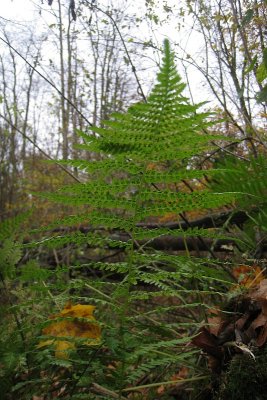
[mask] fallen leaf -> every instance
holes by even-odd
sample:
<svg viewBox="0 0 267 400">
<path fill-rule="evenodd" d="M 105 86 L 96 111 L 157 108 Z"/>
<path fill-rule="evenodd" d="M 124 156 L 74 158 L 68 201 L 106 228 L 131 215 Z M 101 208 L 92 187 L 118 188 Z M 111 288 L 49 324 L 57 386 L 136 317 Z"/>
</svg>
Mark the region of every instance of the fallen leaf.
<svg viewBox="0 0 267 400">
<path fill-rule="evenodd" d="M 259 266 L 239 265 L 232 270 L 232 274 L 234 278 L 238 281 L 238 286 L 243 286 L 247 288 L 249 288 L 257 286 L 264 278 L 263 273 L 265 272 Z"/>
<path fill-rule="evenodd" d="M 172 375 L 170 379 L 170 381 L 174 381 L 176 382 L 172 385 L 175 386 L 180 385 L 180 383 L 175 381 L 182 380 L 183 380 L 187 378 L 189 373 L 189 369 L 186 367 L 181 367 L 178 373 Z M 166 388 L 166 386 L 162 385 L 157 389 L 157 393 L 159 394 L 163 394 L 165 392 Z M 168 384 L 168 388 L 170 387 Z"/>
<path fill-rule="evenodd" d="M 192 339 L 192 343 L 196 346 L 200 348 L 208 354 L 212 355 L 216 358 L 220 359 L 222 356 L 222 349 L 218 346 L 218 342 L 216 337 L 209 332 L 205 327 L 202 327 L 199 332 L 197 336 L 196 336 Z"/>
<path fill-rule="evenodd" d="M 222 318 L 221 317 L 221 310 L 217 308 L 212 308 L 210 309 L 209 310 L 207 320 L 208 320 L 209 332 L 214 335 L 217 336 L 219 331 L 221 327 Z"/>
<path fill-rule="evenodd" d="M 251 291 L 250 292 L 249 294 L 251 298 L 257 301 L 266 301 L 267 299 L 267 279 L 263 279 L 259 284 L 258 287 Z"/>
<path fill-rule="evenodd" d="M 67 360 L 69 351 L 76 348 L 75 342 L 75 338 L 85 339 L 84 344 L 88 346 L 99 344 L 101 335 L 101 331 L 99 325 L 95 321 L 93 313 L 95 306 L 89 305 L 80 305 L 82 304 L 75 305 L 67 304 L 61 312 L 50 317 L 52 320 L 59 319 L 59 320 L 51 322 L 47 327 L 43 329 L 42 334 L 51 337 L 47 340 L 44 340 L 39 343 L 37 347 L 40 348 L 49 345 L 53 345 L 55 348 L 55 357 Z"/>
</svg>

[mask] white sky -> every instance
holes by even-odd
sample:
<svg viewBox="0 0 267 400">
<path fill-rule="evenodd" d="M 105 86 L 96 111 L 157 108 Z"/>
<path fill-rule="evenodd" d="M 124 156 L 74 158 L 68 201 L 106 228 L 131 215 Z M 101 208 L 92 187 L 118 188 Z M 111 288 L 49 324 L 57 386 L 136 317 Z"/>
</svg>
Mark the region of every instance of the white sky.
<svg viewBox="0 0 267 400">
<path fill-rule="evenodd" d="M 34 6 L 31 0 L 4 0 L 4 1 L 1 6 L 0 15 L 1 17 L 9 19 L 15 20 L 18 22 L 23 22 L 28 20 L 32 20 L 34 15 Z"/>
<path fill-rule="evenodd" d="M 40 24 L 40 30 L 42 30 L 43 21 L 38 12 L 38 5 L 49 12 L 42 12 L 42 14 L 48 21 L 51 8 L 48 5 L 48 0 L 2 0 L 3 3 L 0 10 L 0 17 L 4 18 L 10 21 L 7 25 L 12 24 L 14 28 L 19 27 L 19 24 L 25 25 L 30 24 Z M 192 36 L 190 36 L 190 21 L 188 16 L 186 20 L 188 27 L 179 32 L 176 26 L 178 22 L 175 18 L 171 19 L 169 16 L 168 22 L 162 26 L 150 31 L 150 34 L 159 47 L 162 43 L 164 37 L 168 37 L 172 43 L 172 41 L 181 43 L 181 47 L 186 47 L 186 52 L 194 55 L 200 53 L 200 38 L 197 38 L 195 33 L 192 41 Z M 189 68 L 190 81 L 191 90 L 193 94 L 194 101 L 198 102 L 207 100 L 209 94 L 201 82 L 204 78 L 195 70 Z M 157 0 L 159 5 L 156 9 L 157 13 L 163 17 L 163 12 L 161 15 L 161 11 L 164 3 L 176 9 L 182 6 L 184 0 Z M 144 0 L 128 0 L 129 8 L 133 7 L 133 11 L 137 12 L 138 9 L 142 10 L 141 13 L 145 12 Z M 185 81 L 184 68 L 180 65 L 178 65 L 178 69 Z M 101 0 L 98 4 L 104 5 L 109 3 L 109 0 Z M 182 50 L 178 51 L 176 50 L 178 56 L 184 57 Z M 62 4 L 68 5 L 69 0 L 62 0 Z M 137 32 L 137 36 L 142 37 L 142 32 Z M 3 45 L 3 43 L 0 43 L 0 52 Z M 55 19 L 51 19 L 51 23 L 53 23 Z M 55 5 L 57 0 L 54 0 Z M 158 56 L 156 61 L 159 61 Z"/>
</svg>

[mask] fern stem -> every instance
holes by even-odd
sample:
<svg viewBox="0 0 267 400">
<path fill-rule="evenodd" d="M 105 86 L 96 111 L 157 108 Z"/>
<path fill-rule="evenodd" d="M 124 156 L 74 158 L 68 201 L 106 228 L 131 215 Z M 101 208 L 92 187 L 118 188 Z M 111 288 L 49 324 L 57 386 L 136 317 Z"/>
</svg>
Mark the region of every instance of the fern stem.
<svg viewBox="0 0 267 400">
<path fill-rule="evenodd" d="M 92 286 L 87 283 L 86 283 L 83 285 L 89 288 L 89 289 L 94 291 L 104 297 L 111 301 L 110 305 L 111 303 L 112 305 L 112 299 L 113 301 L 112 297 L 111 297 L 107 295 L 103 292 L 98 289 L 96 289 L 96 288 Z"/>
<path fill-rule="evenodd" d="M 58 303 L 56 299 L 51 292 L 44 281 L 42 281 L 43 286 L 45 287 L 49 296 L 55 304 L 59 310 L 61 310 L 61 306 Z"/>
<path fill-rule="evenodd" d="M 161 382 L 153 383 L 145 385 L 135 386 L 137 387 L 126 388 L 122 390 L 122 392 L 126 392 L 137 391 L 143 389 L 156 387 L 161 386 L 173 385 L 176 383 L 186 383 L 193 382 L 206 379 L 210 379 L 210 375 L 205 375 L 201 376 L 197 376 L 190 378 L 181 379 L 169 381 L 165 381 Z"/>
</svg>

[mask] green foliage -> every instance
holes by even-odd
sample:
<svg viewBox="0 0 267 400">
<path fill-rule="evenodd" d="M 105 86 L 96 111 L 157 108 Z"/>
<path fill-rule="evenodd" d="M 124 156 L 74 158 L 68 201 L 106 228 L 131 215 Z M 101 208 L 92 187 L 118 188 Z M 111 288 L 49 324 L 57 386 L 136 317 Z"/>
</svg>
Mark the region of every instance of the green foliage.
<svg viewBox="0 0 267 400">
<path fill-rule="evenodd" d="M 267 102 L 267 85 L 264 85 L 263 89 L 259 92 L 257 94 L 256 98 L 258 103 L 259 103 L 263 102 L 261 103 Z"/>
<path fill-rule="evenodd" d="M 0 358 L 1 370 L 0 377 L 1 393 L 8 393 L 13 384 L 13 374 L 19 364 L 25 364 L 25 354 L 19 332 L 19 326 L 15 327 L 16 323 L 16 315 L 14 310 L 9 312 L 13 305 L 12 300 L 14 298 L 10 289 L 16 276 L 16 264 L 20 261 L 22 253 L 21 244 L 14 239 L 20 236 L 21 226 L 28 215 L 24 214 L 6 220 L 0 223 L 0 315 L 1 327 L 0 350 Z M 14 318 L 10 322 L 10 318 L 13 313 Z"/>
<path fill-rule="evenodd" d="M 218 167 L 218 174 L 215 178 L 212 188 L 215 190 L 220 188 L 224 191 L 229 191 L 236 190 L 236 186 L 245 196 L 240 196 L 236 201 L 240 208 L 248 208 L 254 205 L 263 205 L 266 201 L 266 186 L 267 172 L 266 159 L 264 155 L 258 155 L 257 159 L 253 157 L 247 160 L 240 160 L 236 157 L 230 156 L 224 158 L 224 160 L 219 162 Z"/>
<path fill-rule="evenodd" d="M 267 50 L 266 47 L 263 51 L 263 60 L 261 64 L 259 66 L 257 70 L 257 78 L 260 83 L 262 83 L 267 77 Z M 260 103 L 266 103 L 267 101 L 267 85 L 265 84 L 261 90 L 257 93 L 256 98 L 257 102 Z"/>
<path fill-rule="evenodd" d="M 82 398 L 84 391 L 96 383 L 122 397 L 128 386 L 135 386 L 146 380 L 148 385 L 167 380 L 183 366 L 187 366 L 189 379 L 194 373 L 195 350 L 186 345 L 197 330 L 212 296 L 218 296 L 217 284 L 228 285 L 227 275 L 216 265 L 208 264 L 208 260 L 191 258 L 188 252 L 183 256 L 153 250 L 149 244 L 151 240 L 171 233 L 167 228 L 152 229 L 139 227 L 138 223 L 155 219 L 171 212 L 178 216 L 186 211 L 216 208 L 234 201 L 235 191 L 188 190 L 188 186 L 215 172 L 194 169 L 194 157 L 214 147 L 214 141 L 223 138 L 207 131 L 214 124 L 209 114 L 197 111 L 202 104 L 192 106 L 182 94 L 185 87 L 175 68 L 174 57 L 169 47 L 169 42 L 165 40 L 163 63 L 157 78 L 157 82 L 146 102 L 132 106 L 126 114 L 113 114 L 108 121 L 103 121 L 103 127 L 93 127 L 89 133 L 79 132 L 85 142 L 80 148 L 89 152 L 93 161 L 79 160 L 65 160 L 61 162 L 88 173 L 88 179 L 83 183 L 65 186 L 54 193 L 42 196 L 67 205 L 75 206 L 77 213 L 49 225 L 46 229 L 87 223 L 92 230 L 87 233 L 78 232 L 42 237 L 34 244 L 50 247 L 56 252 L 59 247 L 74 243 L 78 247 L 84 244 L 95 248 L 118 249 L 123 253 L 118 261 L 110 262 L 101 259 L 79 265 L 61 266 L 52 271 L 40 268 L 36 262 L 30 261 L 18 269 L 14 268 L 17 285 L 15 291 L 15 309 L 24 317 L 23 332 L 20 344 L 24 349 L 25 363 L 14 367 L 20 377 L 22 373 L 27 377 L 13 384 L 13 395 L 23 399 L 34 394 L 51 393 L 51 397 L 61 389 L 66 392 L 65 398 Z M 56 358 L 53 345 L 37 348 L 36 344 L 42 339 L 41 329 L 47 326 L 51 309 L 61 310 L 67 301 L 74 303 L 97 304 L 96 318 L 102 325 L 102 343 L 96 346 L 87 347 L 77 339 L 76 348 L 70 351 L 68 360 Z M 178 228 L 171 234 L 189 237 L 216 236 L 213 231 L 198 230 L 189 228 L 186 232 Z M 18 259 L 13 259 L 7 248 L 6 252 L 14 266 Z M 155 398 L 155 387 L 149 398 Z M 14 332 L 22 333 L 18 325 Z M 74 277 L 69 279 L 70 269 Z M 42 227 L 38 234 L 45 233 Z"/>
<path fill-rule="evenodd" d="M 5 240 L 6 239 L 15 238 L 20 234 L 21 234 L 23 223 L 26 221 L 30 214 L 29 212 L 25 212 L 27 213 L 22 213 L 15 217 L 11 218 L 9 218 L 1 222 L 0 223 L 0 242 Z"/>
<path fill-rule="evenodd" d="M 197 113 L 198 108 L 204 104 L 190 105 L 188 100 L 181 94 L 185 87 L 175 68 L 174 57 L 166 40 L 163 63 L 157 78 L 158 82 L 145 103 L 140 103 L 131 107 L 126 114 L 113 114 L 109 121 L 103 121 L 105 127 L 101 128 L 94 127 L 90 128 L 95 134 L 79 132 L 86 144 L 79 146 L 93 154 L 98 161 L 72 160 L 63 162 L 89 173 L 88 182 L 66 186 L 54 193 L 43 195 L 53 200 L 76 206 L 85 206 L 91 208 L 86 218 L 92 226 L 103 225 L 107 228 L 124 228 L 132 234 L 136 233 L 136 223 L 152 217 L 161 216 L 169 212 L 179 213 L 192 210 L 214 208 L 230 202 L 233 197 L 233 193 L 211 193 L 204 190 L 191 193 L 185 190 L 177 189 L 177 184 L 186 179 L 192 180 L 201 178 L 208 171 L 193 170 L 191 159 L 204 150 L 212 148 L 211 141 L 223 138 L 219 136 L 210 134 L 205 130 L 215 123 L 209 119 L 209 113 Z"/>
<path fill-rule="evenodd" d="M 235 196 L 235 190 L 212 192 L 202 189 L 190 192 L 182 181 L 193 182 L 215 172 L 195 169 L 193 160 L 195 156 L 214 147 L 214 141 L 223 139 L 218 135 L 208 133 L 208 129 L 214 125 L 210 114 L 197 111 L 204 104 L 191 105 L 182 93 L 185 87 L 178 75 L 168 41 L 165 41 L 163 63 L 157 78 L 157 83 L 145 103 L 134 104 L 125 114 L 114 114 L 100 127 L 92 127 L 89 132 L 79 132 L 85 144 L 78 146 L 91 154 L 92 161 L 82 160 L 64 160 L 63 163 L 87 173 L 89 178 L 83 183 L 65 186 L 54 193 L 42 194 L 46 198 L 79 208 L 81 212 L 50 224 L 48 228 L 83 223 L 89 224 L 93 231 L 88 233 L 75 232 L 67 235 L 55 235 L 40 242 L 53 248 L 73 242 L 79 245 L 86 243 L 90 246 L 119 247 L 125 252 L 121 262 L 94 262 L 77 266 L 77 270 L 85 268 L 101 272 L 100 278 L 71 281 L 73 299 L 81 298 L 88 303 L 96 303 L 100 311 L 99 318 L 103 324 L 103 346 L 109 350 L 105 355 L 98 354 L 104 365 L 114 363 L 108 374 L 108 378 L 104 379 L 100 370 L 96 374 L 96 381 L 114 390 L 119 393 L 129 383 L 134 384 L 145 375 L 150 375 L 149 382 L 156 382 L 158 376 L 165 373 L 168 364 L 168 374 L 191 362 L 194 352 L 189 348 L 185 351 L 185 343 L 189 342 L 188 326 L 197 329 L 200 317 L 206 312 L 201 296 L 209 297 L 218 293 L 213 288 L 211 282 L 227 283 L 227 276 L 215 266 L 207 267 L 207 260 L 194 260 L 187 255 L 183 257 L 149 249 L 150 240 L 171 233 L 167 228 L 156 229 L 140 228 L 137 223 L 164 216 L 168 212 L 179 214 L 188 211 L 215 208 L 231 202 Z M 187 232 L 177 228 L 172 234 L 179 236 L 215 236 L 214 232 L 189 228 Z M 119 235 L 109 235 L 114 229 L 125 233 L 127 239 L 122 241 Z M 140 240 L 146 240 L 145 246 L 135 245 Z M 191 293 L 189 302 L 183 299 L 187 293 Z M 192 285 L 198 286 L 192 290 Z"/>
<path fill-rule="evenodd" d="M 15 274 L 15 266 L 19 261 L 22 254 L 21 245 L 19 242 L 19 238 L 21 234 L 23 224 L 28 217 L 30 213 L 24 213 L 12 218 L 6 219 L 0 223 L 0 275 L 2 280 L 14 278 Z"/>
<path fill-rule="evenodd" d="M 263 154 L 255 158 L 251 157 L 248 161 L 240 160 L 234 157 L 226 157 L 223 161 L 218 164 L 220 171 L 211 185 L 212 190 L 231 191 L 238 187 L 238 189 L 244 196 L 237 197 L 235 201 L 235 207 L 236 211 L 241 210 L 245 211 L 248 216 L 248 220 L 242 230 L 238 232 L 243 242 L 243 251 L 249 249 L 253 252 L 257 251 L 267 232 L 267 208 L 266 195 L 267 167 L 266 158 Z"/>
<path fill-rule="evenodd" d="M 0 272 L 2 276 L 4 279 L 9 278 L 13 278 L 15 274 L 15 267 L 18 262 L 20 259 L 22 254 L 21 250 L 21 246 L 17 244 L 11 239 L 6 239 L 0 249 Z"/>
</svg>

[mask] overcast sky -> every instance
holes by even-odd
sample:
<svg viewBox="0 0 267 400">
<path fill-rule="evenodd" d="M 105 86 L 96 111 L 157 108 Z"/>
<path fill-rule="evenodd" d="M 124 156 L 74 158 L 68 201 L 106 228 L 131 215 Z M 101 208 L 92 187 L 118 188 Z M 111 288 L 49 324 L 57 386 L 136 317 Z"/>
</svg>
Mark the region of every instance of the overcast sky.
<svg viewBox="0 0 267 400">
<path fill-rule="evenodd" d="M 19 21 L 23 21 L 27 20 L 32 19 L 33 15 L 34 6 L 31 0 L 6 0 L 2 3 L 1 7 L 0 16 L 4 18 L 12 19 L 16 19 L 15 18 Z"/>
<path fill-rule="evenodd" d="M 37 21 L 37 26 L 41 29 L 42 20 L 40 17 L 38 9 L 48 10 L 46 12 L 42 11 L 42 15 L 48 22 L 48 24 L 54 22 L 54 17 L 51 16 L 51 22 L 49 22 L 50 8 L 47 0 L 4 0 L 0 10 L 0 17 L 7 19 L 10 21 L 7 25 L 12 25 L 16 30 L 16 24 L 19 28 L 19 24 L 25 25 L 33 23 Z M 190 22 L 189 18 L 185 19 L 188 27 L 179 32 L 177 28 L 177 19 L 168 18 L 168 23 L 149 32 L 152 37 L 159 47 L 161 45 L 164 37 L 168 37 L 172 43 L 172 41 L 181 43 L 181 47 L 186 48 L 186 52 L 193 54 L 201 54 L 199 38 L 193 37 L 190 34 Z M 205 89 L 200 82 L 203 78 L 195 71 L 189 75 L 191 75 L 190 83 L 193 94 L 194 100 L 198 102 L 205 100 Z M 145 8 L 144 0 L 128 0 L 130 10 L 133 6 L 133 12 L 139 12 L 143 15 Z M 168 6 L 176 5 L 179 9 L 183 0 L 179 1 L 175 0 L 168 0 Z M 158 0 L 159 5 L 156 10 L 162 17 L 161 10 L 165 0 Z M 141 31 L 137 31 L 137 35 L 142 41 L 143 32 Z M 102 0 L 98 3 L 104 5 L 109 3 L 109 0 Z M 183 68 L 180 64 L 179 70 L 182 76 L 184 76 Z M 177 56 L 183 56 L 182 51 L 176 50 Z M 63 4 L 68 4 L 69 0 L 63 0 Z M 0 51 L 3 44 L 0 43 Z"/>
</svg>

